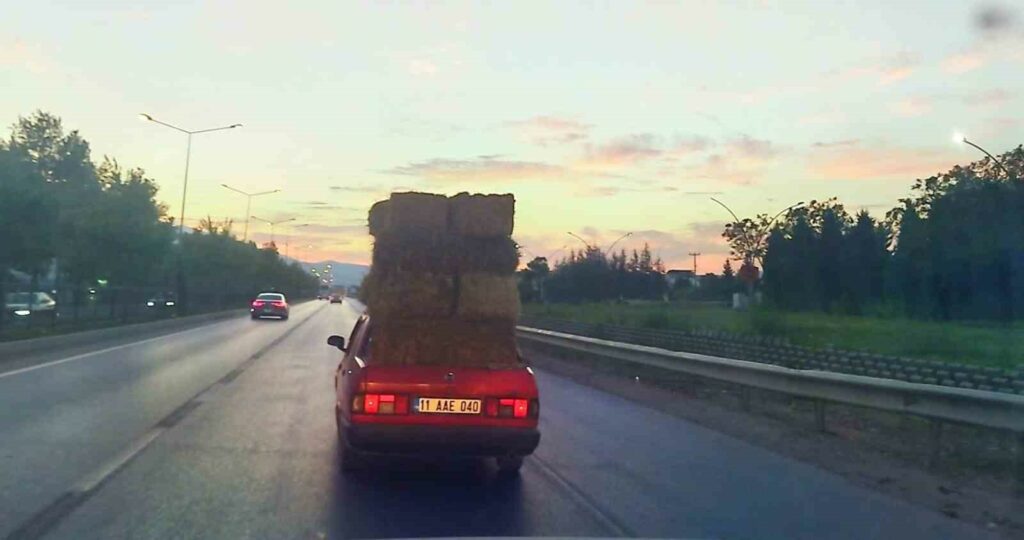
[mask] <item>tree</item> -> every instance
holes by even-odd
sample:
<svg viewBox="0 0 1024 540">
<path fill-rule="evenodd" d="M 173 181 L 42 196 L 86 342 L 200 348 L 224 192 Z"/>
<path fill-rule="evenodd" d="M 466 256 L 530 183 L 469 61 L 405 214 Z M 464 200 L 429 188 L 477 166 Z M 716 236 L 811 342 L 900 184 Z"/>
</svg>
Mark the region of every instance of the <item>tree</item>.
<svg viewBox="0 0 1024 540">
<path fill-rule="evenodd" d="M 38 111 L 27 117 L 21 117 L 13 127 L 8 146 L 9 150 L 31 165 L 47 184 L 46 196 L 55 200 L 49 218 L 56 223 L 51 241 L 62 271 L 68 274 L 74 283 L 79 284 L 95 278 L 105 253 L 88 234 L 90 227 L 83 224 L 105 218 L 97 209 L 102 188 L 90 157 L 91 152 L 88 143 L 75 131 L 65 135 L 60 119 L 45 112 Z"/>
<path fill-rule="evenodd" d="M 820 229 L 815 250 L 818 290 L 819 294 L 820 308 L 826 312 L 836 308 L 842 292 L 843 283 L 842 279 L 843 229 L 843 224 L 834 209 L 827 209 L 822 213 Z"/>
<path fill-rule="evenodd" d="M 0 142 L 0 240 L 0 303 L 6 298 L 6 283 L 11 269 L 19 268 L 35 274 L 41 270 L 53 255 L 53 200 L 45 195 L 45 179 L 28 163 Z M 3 317 L 0 313 L 0 327 L 3 323 Z"/>
<path fill-rule="evenodd" d="M 842 275 L 843 295 L 842 301 L 845 309 L 851 313 L 862 313 L 868 304 L 878 302 L 882 299 L 885 270 L 888 254 L 886 250 L 887 234 L 865 210 L 856 216 L 856 223 L 846 236 L 843 243 L 841 277 Z"/>
<path fill-rule="evenodd" d="M 518 285 L 521 302 L 545 301 L 544 283 L 550 272 L 546 257 L 536 257 L 526 264 L 526 267 L 518 272 L 519 278 Z"/>
</svg>

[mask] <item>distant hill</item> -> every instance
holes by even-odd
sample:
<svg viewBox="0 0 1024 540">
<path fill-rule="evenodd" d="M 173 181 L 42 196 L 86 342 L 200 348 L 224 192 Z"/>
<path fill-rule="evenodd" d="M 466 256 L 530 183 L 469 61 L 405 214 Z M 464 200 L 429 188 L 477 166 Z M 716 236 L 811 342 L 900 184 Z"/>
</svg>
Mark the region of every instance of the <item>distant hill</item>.
<svg viewBox="0 0 1024 540">
<path fill-rule="evenodd" d="M 346 286 L 359 285 L 363 277 L 370 268 L 366 265 L 342 262 L 331 260 L 325 260 L 327 261 L 311 262 L 297 261 L 308 271 L 313 268 L 323 272 L 327 265 L 331 265 L 330 271 L 334 281 L 334 286 Z"/>
</svg>

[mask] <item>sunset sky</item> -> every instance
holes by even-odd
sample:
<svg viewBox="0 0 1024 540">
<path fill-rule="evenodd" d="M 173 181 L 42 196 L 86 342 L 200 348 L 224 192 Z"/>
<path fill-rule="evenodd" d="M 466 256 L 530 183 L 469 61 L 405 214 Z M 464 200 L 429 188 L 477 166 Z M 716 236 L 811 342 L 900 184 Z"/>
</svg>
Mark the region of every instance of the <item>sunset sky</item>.
<svg viewBox="0 0 1024 540">
<path fill-rule="evenodd" d="M 909 191 L 912 181 L 981 157 L 950 140 L 955 130 L 997 153 L 1024 142 L 1024 11 L 1019 3 L 907 1 L 792 2 L 392 2 L 166 1 L 44 1 L 7 3 L 0 28 L 0 122 L 9 125 L 37 108 L 56 114 L 90 141 L 97 161 L 106 153 L 125 166 L 142 166 L 161 186 L 160 198 L 178 215 L 186 136 L 137 118 L 140 111 L 191 130 L 242 122 L 239 129 L 194 137 L 186 224 L 205 216 L 234 219 L 241 235 L 245 198 L 220 187 L 221 182 L 251 192 L 280 188 L 283 192 L 254 200 L 253 215 L 275 220 L 293 217 L 305 228 L 278 227 L 279 240 L 291 232 L 291 256 L 367 263 L 370 243 L 364 224 L 368 206 L 393 190 L 512 192 L 517 196 L 516 240 L 532 255 L 547 255 L 564 246 L 581 247 L 568 230 L 603 246 L 630 230 L 629 249 L 649 242 L 671 267 L 691 267 L 688 251 L 701 251 L 700 272 L 718 271 L 728 251 L 719 235 L 728 215 L 708 198 L 718 197 L 741 215 L 773 213 L 798 201 L 838 195 L 852 211 L 864 208 L 879 216 Z M 269 227 L 254 221 L 249 237 L 269 238 Z"/>
</svg>

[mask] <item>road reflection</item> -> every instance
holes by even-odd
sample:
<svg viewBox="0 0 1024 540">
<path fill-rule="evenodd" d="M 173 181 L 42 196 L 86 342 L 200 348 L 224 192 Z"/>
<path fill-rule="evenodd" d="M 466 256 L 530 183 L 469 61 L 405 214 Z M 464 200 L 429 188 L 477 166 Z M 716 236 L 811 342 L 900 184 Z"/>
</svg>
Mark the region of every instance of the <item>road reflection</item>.
<svg viewBox="0 0 1024 540">
<path fill-rule="evenodd" d="M 523 535 L 536 528 L 529 511 L 522 478 L 498 478 L 496 466 L 488 460 L 418 460 L 379 458 L 373 460 L 368 469 L 343 476 L 335 459 L 329 531 L 331 538 L 382 538 Z"/>
</svg>

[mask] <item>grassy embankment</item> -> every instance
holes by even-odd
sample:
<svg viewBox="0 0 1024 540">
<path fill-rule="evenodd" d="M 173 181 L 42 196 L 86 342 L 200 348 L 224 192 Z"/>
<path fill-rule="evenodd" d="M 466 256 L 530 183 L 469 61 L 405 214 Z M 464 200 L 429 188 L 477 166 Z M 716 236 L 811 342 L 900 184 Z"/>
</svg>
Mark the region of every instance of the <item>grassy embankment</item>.
<svg viewBox="0 0 1024 540">
<path fill-rule="evenodd" d="M 634 303 L 622 305 L 609 303 L 573 305 L 561 304 L 540 305 L 536 304 L 524 305 L 524 315 L 647 328 L 688 330 L 705 329 L 734 333 L 783 337 L 795 344 L 820 348 L 828 346 L 891 355 L 1008 368 L 1024 366 L 1024 322 L 1007 325 L 995 323 L 949 323 L 892 318 L 847 316 L 816 313 L 795 313 L 760 309 L 749 312 L 735 311 L 724 307 L 695 304 Z"/>
</svg>

